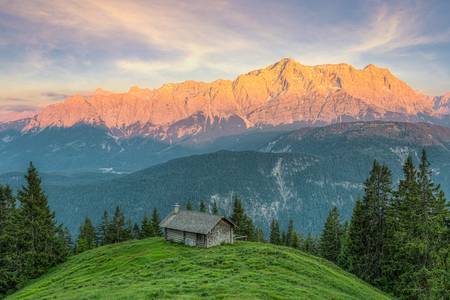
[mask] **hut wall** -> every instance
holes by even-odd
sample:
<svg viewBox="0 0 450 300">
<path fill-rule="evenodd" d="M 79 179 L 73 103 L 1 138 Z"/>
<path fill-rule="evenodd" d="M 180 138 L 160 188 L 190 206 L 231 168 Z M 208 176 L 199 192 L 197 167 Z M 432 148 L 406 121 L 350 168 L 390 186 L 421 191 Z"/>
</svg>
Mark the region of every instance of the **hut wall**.
<svg viewBox="0 0 450 300">
<path fill-rule="evenodd" d="M 219 245 L 223 243 L 233 243 L 233 230 L 231 225 L 230 227 L 230 224 L 223 220 L 221 220 L 213 229 L 207 236 L 207 247 L 209 247 Z"/>
<path fill-rule="evenodd" d="M 166 238 L 167 240 L 179 243 L 184 243 L 184 232 L 182 231 L 166 228 Z"/>
</svg>

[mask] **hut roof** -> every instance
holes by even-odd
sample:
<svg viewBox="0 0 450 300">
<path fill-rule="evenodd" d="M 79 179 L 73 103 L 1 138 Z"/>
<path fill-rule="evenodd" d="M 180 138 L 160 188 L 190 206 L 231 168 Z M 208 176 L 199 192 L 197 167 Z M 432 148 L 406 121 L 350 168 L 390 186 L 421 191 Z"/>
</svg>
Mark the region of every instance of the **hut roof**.
<svg viewBox="0 0 450 300">
<path fill-rule="evenodd" d="M 235 225 L 228 219 L 222 216 L 214 215 L 208 213 L 196 212 L 197 211 L 180 210 L 178 213 L 172 212 L 160 222 L 160 227 L 189 232 L 196 233 L 204 234 L 208 234 L 216 225 L 220 220 L 224 220 L 234 227 Z"/>
</svg>

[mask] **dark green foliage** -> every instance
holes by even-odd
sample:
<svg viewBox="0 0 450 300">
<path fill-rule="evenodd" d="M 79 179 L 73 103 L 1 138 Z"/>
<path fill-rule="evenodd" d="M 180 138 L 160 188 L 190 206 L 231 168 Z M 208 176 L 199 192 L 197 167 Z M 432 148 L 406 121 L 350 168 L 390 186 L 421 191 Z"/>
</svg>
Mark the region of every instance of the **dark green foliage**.
<svg viewBox="0 0 450 300">
<path fill-rule="evenodd" d="M 86 217 L 84 223 L 80 228 L 80 231 L 79 236 L 77 241 L 76 250 L 75 248 L 76 253 L 80 253 L 94 248 L 97 246 L 97 238 L 96 234 L 95 229 L 90 218 Z"/>
<path fill-rule="evenodd" d="M 19 216 L 20 220 L 19 242 L 20 242 L 22 269 L 25 276 L 29 278 L 34 278 L 42 274 L 52 266 L 62 259 L 56 255 L 57 231 L 57 227 L 54 220 L 54 214 L 49 210 L 47 198 L 41 187 L 41 180 L 35 167 L 30 163 L 26 177 L 26 184 L 18 193 L 18 198 L 20 202 Z"/>
<path fill-rule="evenodd" d="M 406 161 L 404 167 L 404 178 L 401 180 L 392 205 L 388 212 L 387 252 L 385 256 L 384 271 L 386 275 L 386 285 L 393 293 L 402 298 L 413 299 L 440 299 L 448 296 L 449 286 L 449 254 L 448 225 L 446 221 L 450 216 L 443 192 L 432 181 L 429 163 L 425 152 L 423 150 L 418 171 L 414 166 L 410 156 Z"/>
<path fill-rule="evenodd" d="M 344 232 L 342 240 L 343 245 L 338 261 L 339 265 L 349 270 L 361 278 L 403 299 L 445 299 L 450 289 L 449 282 L 449 229 L 448 222 L 450 214 L 444 195 L 439 186 L 435 185 L 432 180 L 430 165 L 424 150 L 417 170 L 414 165 L 412 157 L 408 156 L 403 167 L 403 177 L 400 181 L 397 190 L 391 191 L 391 175 L 389 169 L 374 162 L 371 173 L 365 184 L 365 193 L 363 199 L 356 201 L 347 237 Z"/>
<path fill-rule="evenodd" d="M 219 209 L 216 201 L 214 201 L 213 204 L 212 210 L 212 214 L 217 215 L 219 214 Z"/>
<path fill-rule="evenodd" d="M 330 211 L 324 226 L 323 232 L 321 236 L 320 243 L 320 252 L 321 256 L 331 261 L 336 263 L 341 249 L 341 229 L 339 219 L 339 213 L 337 208 L 333 207 Z"/>
<path fill-rule="evenodd" d="M 345 270 L 349 271 L 350 269 L 349 245 L 350 241 L 349 232 L 349 224 L 350 223 L 346 222 L 342 225 L 341 230 L 341 245 L 340 252 L 338 256 L 337 263 L 339 266 Z"/>
<path fill-rule="evenodd" d="M 149 220 L 146 214 L 145 213 L 141 223 L 140 233 L 140 237 L 141 239 L 151 237 L 153 233 L 153 230 Z"/>
<path fill-rule="evenodd" d="M 9 291 L 15 289 L 20 280 L 17 268 L 19 266 L 18 261 L 19 257 L 17 252 L 18 248 L 18 244 L 17 233 L 19 229 L 18 216 L 18 212 L 16 208 L 16 201 L 9 186 L 0 186 L 0 298 Z"/>
<path fill-rule="evenodd" d="M 301 249 L 304 251 L 313 255 L 318 255 L 319 253 L 319 247 L 318 242 L 314 236 L 310 233 L 309 232 L 305 240 Z"/>
<path fill-rule="evenodd" d="M 392 199 L 391 176 L 391 172 L 386 166 L 382 166 L 374 160 L 369 177 L 364 184 L 364 196 L 362 200 L 355 205 L 354 218 L 350 227 L 349 238 L 349 252 L 351 263 L 351 269 L 356 275 L 373 284 L 380 286 L 385 279 L 383 276 L 383 261 L 386 249 L 387 219 L 387 211 Z"/>
<path fill-rule="evenodd" d="M 132 239 L 139 239 L 141 235 L 140 232 L 139 225 L 136 223 L 134 223 L 133 226 L 131 236 Z"/>
<path fill-rule="evenodd" d="M 233 206 L 233 210 L 231 220 L 236 226 L 235 230 L 235 234 L 239 236 L 245 236 L 249 240 L 255 240 L 255 228 L 252 219 L 246 215 L 244 208 L 240 199 L 237 195 L 234 195 Z"/>
<path fill-rule="evenodd" d="M 123 213 L 120 207 L 116 207 L 110 226 L 111 239 L 111 243 L 116 243 L 124 241 L 128 239 L 127 233 L 125 227 L 125 218 Z"/>
<path fill-rule="evenodd" d="M 199 211 L 202 212 L 206 212 L 206 206 L 204 200 L 202 200 L 204 199 L 200 200 L 199 207 Z"/>
<path fill-rule="evenodd" d="M 276 219 L 272 219 L 270 230 L 269 242 L 273 244 L 279 245 L 282 243 L 282 239 L 278 222 Z"/>
<path fill-rule="evenodd" d="M 264 234 L 262 229 L 258 227 L 257 229 L 256 227 L 255 236 L 255 241 L 258 242 L 265 242 Z"/>
<path fill-rule="evenodd" d="M 292 247 L 293 245 L 294 236 L 296 235 L 296 232 L 294 228 L 293 220 L 289 220 L 288 224 L 288 228 L 286 233 L 285 244 L 287 246 Z"/>
<path fill-rule="evenodd" d="M 188 200 L 187 204 L 186 202 L 186 210 L 187 210 L 191 211 L 192 209 L 192 204 L 191 200 Z"/>
<path fill-rule="evenodd" d="M 162 236 L 162 234 L 160 226 L 159 227 L 160 222 L 160 218 L 158 212 L 156 208 L 154 208 L 152 212 L 152 215 L 150 221 L 147 216 L 145 214 L 141 224 L 140 234 L 140 238 L 145 238 L 158 236 Z"/>
<path fill-rule="evenodd" d="M 66 228 L 61 225 L 57 226 L 54 217 L 48 206 L 47 198 L 41 187 L 41 180 L 35 167 L 30 163 L 25 180 L 25 184 L 18 192 L 19 207 L 16 204 L 16 200 L 8 186 L 0 186 L 0 298 L 7 293 L 14 290 L 28 280 L 39 276 L 55 265 L 64 261 L 71 253 L 71 243 L 70 236 Z"/>
<path fill-rule="evenodd" d="M 152 231 L 152 235 L 150 236 L 162 236 L 162 234 L 160 226 L 159 227 L 160 222 L 160 218 L 158 212 L 156 208 L 154 208 L 152 212 L 152 216 L 150 224 Z"/>
<path fill-rule="evenodd" d="M 98 244 L 100 245 L 104 245 L 108 244 L 112 242 L 112 236 L 110 223 L 109 216 L 107 210 L 104 210 L 100 225 L 98 226 L 97 231 Z"/>
</svg>

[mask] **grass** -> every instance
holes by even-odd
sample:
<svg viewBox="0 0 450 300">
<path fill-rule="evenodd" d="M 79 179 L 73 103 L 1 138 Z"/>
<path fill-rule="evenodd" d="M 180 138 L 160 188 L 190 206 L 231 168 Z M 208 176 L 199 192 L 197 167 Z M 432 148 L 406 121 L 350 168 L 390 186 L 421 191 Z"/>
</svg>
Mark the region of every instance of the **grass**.
<svg viewBox="0 0 450 300">
<path fill-rule="evenodd" d="M 54 268 L 48 273 L 9 297 L 8 299 L 194 299 L 202 298 L 213 299 L 390 299 L 387 295 L 374 288 L 326 261 L 289 248 L 267 244 L 244 242 L 207 249 L 192 248 L 187 246 L 168 243 L 159 238 L 145 239 L 101 247 L 72 257 L 65 263 Z"/>
</svg>

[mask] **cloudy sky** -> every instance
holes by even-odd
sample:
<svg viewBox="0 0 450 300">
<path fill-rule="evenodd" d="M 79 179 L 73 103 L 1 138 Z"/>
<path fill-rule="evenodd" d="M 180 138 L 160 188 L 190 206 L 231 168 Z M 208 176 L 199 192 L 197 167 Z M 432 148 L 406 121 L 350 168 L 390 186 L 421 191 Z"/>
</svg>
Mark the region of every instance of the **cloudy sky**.
<svg viewBox="0 0 450 300">
<path fill-rule="evenodd" d="M 92 91 L 98 87 L 114 91 L 126 91 L 130 86 L 157 87 L 165 82 L 175 82 L 189 79 L 209 81 L 220 78 L 231 79 L 242 73 L 271 64 L 284 57 L 291 57 L 306 65 L 347 62 L 360 69 L 370 63 L 390 68 L 392 72 L 417 89 L 431 95 L 438 95 L 450 90 L 450 0 L 407 1 L 268 1 L 256 0 L 165 1 L 65 0 L 58 1 L 48 0 L 0 0 L 0 113 L 31 111 L 75 93 Z"/>
</svg>

